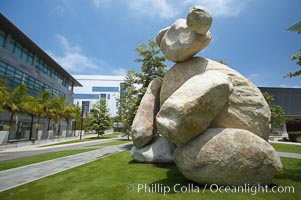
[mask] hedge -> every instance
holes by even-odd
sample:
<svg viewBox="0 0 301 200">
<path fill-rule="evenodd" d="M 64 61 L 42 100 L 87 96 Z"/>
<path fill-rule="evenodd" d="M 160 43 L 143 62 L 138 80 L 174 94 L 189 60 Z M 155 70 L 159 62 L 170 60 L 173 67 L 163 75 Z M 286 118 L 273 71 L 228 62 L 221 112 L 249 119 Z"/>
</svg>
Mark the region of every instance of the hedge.
<svg viewBox="0 0 301 200">
<path fill-rule="evenodd" d="M 288 133 L 289 139 L 290 141 L 295 142 L 301 142 L 301 131 L 297 131 L 299 132 L 290 132 Z"/>
</svg>

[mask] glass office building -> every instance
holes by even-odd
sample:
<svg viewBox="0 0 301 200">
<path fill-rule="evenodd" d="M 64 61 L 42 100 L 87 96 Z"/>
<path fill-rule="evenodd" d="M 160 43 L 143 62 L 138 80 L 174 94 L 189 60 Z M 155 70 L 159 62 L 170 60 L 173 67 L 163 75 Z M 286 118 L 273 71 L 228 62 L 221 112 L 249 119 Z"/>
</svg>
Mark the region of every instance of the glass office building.
<svg viewBox="0 0 301 200">
<path fill-rule="evenodd" d="M 14 88 L 21 84 L 26 84 L 29 94 L 33 96 L 38 96 L 40 92 L 46 89 L 50 90 L 52 95 L 66 96 L 68 105 L 73 103 L 73 88 L 82 85 L 74 78 L 61 66 L 28 37 L 4 16 L 0 12 L 0 79 L 5 80 L 10 87 Z M 2 112 L 0 115 L 0 132 L 7 121 L 7 114 Z M 25 133 L 21 133 L 23 136 L 11 139 L 26 139 L 28 130 L 26 130 Z M 26 122 L 22 123 L 26 125 Z"/>
</svg>

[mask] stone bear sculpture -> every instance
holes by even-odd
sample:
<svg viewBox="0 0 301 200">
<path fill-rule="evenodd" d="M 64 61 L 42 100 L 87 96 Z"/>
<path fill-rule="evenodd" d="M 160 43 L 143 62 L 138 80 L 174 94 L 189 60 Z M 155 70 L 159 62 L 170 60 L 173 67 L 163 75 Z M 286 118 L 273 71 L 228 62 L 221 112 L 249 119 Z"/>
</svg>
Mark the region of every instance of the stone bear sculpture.
<svg viewBox="0 0 301 200">
<path fill-rule="evenodd" d="M 132 125 L 132 134 L 134 146 L 131 151 L 134 160 L 141 162 L 173 162 L 170 158 L 174 156 L 174 160 L 179 170 L 186 178 L 202 184 L 238 185 L 249 184 L 253 185 L 260 184 L 271 184 L 273 176 L 283 168 L 279 157 L 273 148 L 267 141 L 270 130 L 269 125 L 271 113 L 268 105 L 259 89 L 248 79 L 235 70 L 225 65 L 206 58 L 194 56 L 209 44 L 212 36 L 209 30 L 212 22 L 212 16 L 208 10 L 199 6 L 195 6 L 190 9 L 186 19 L 178 19 L 169 27 L 162 29 L 158 34 L 156 41 L 166 58 L 176 63 L 173 67 L 167 71 L 162 81 L 158 78 L 151 82 L 142 100 Z M 173 151 L 157 147 L 164 145 Z M 160 136 L 155 136 L 158 132 Z"/>
</svg>

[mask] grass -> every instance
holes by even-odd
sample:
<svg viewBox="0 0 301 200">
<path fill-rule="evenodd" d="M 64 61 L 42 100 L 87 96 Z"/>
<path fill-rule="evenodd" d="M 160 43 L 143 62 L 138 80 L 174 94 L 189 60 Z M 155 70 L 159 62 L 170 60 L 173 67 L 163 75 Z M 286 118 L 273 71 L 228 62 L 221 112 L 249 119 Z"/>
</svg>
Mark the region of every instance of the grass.
<svg viewBox="0 0 301 200">
<path fill-rule="evenodd" d="M 109 146 L 123 144 L 131 142 L 130 140 L 117 140 L 119 141 L 108 142 L 95 145 L 90 146 L 92 147 L 97 146 Z"/>
<path fill-rule="evenodd" d="M 129 151 L 125 151 L 63 172 L 0 193 L 0 200 L 12 199 L 15 200 L 37 200 L 70 199 L 82 199 L 89 200 L 102 199 L 115 200 L 130 199 L 135 200 L 141 199 L 145 200 L 168 199 L 172 200 L 189 199 L 211 199 L 236 200 L 257 199 L 288 200 L 301 199 L 301 160 L 286 158 L 282 158 L 284 168 L 283 172 L 274 178 L 274 183 L 280 186 L 294 186 L 294 193 L 259 193 L 255 195 L 251 193 L 214 193 L 207 189 L 203 193 L 203 187 L 199 186 L 201 189 L 199 193 L 195 192 L 188 193 L 177 193 L 173 192 L 166 194 L 154 191 L 154 186 L 152 191 L 146 192 L 142 191 L 138 192 L 138 184 L 146 185 L 150 187 L 155 185 L 163 187 L 169 186 L 171 189 L 175 185 L 187 186 L 189 183 L 180 173 L 174 165 L 168 165 L 138 164 L 132 161 Z"/>
<path fill-rule="evenodd" d="M 98 137 L 85 138 L 85 139 L 78 140 L 74 140 L 62 142 L 49 145 L 40 146 L 43 147 L 54 146 L 59 145 L 70 144 L 83 142 L 92 141 L 103 139 L 108 139 L 117 138 L 118 136 L 118 134 L 116 133 L 112 134 L 110 134 Z"/>
<path fill-rule="evenodd" d="M 288 144 L 282 144 L 274 143 L 270 143 L 275 149 L 276 151 L 285 152 L 293 153 L 297 153 L 301 154 L 301 146 Z"/>
<path fill-rule="evenodd" d="M 54 159 L 63 157 L 67 156 L 81 153 L 94 150 L 98 148 L 92 149 L 93 148 L 89 149 L 85 149 L 69 150 L 62 151 L 49 153 L 38 155 L 33 156 L 24 158 L 22 158 L 11 160 L 0 162 L 0 171 L 10 169 L 19 167 L 36 163 Z"/>
</svg>

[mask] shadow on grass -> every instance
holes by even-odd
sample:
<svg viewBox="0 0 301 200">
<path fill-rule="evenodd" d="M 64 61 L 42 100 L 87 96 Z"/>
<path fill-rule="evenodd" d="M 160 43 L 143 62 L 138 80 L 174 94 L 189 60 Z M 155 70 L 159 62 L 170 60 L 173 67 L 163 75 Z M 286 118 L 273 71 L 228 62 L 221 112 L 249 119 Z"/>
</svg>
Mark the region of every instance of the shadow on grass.
<svg viewBox="0 0 301 200">
<path fill-rule="evenodd" d="M 151 188 L 157 187 L 162 189 L 157 189 L 156 193 L 161 194 L 167 193 L 165 192 L 168 191 L 168 194 L 176 194 L 193 192 L 193 190 L 203 190 L 204 186 L 188 180 L 180 173 L 175 164 L 157 164 L 153 166 L 155 167 L 168 169 L 167 174 L 167 178 L 156 181 L 148 185 Z"/>
<path fill-rule="evenodd" d="M 195 189 L 200 189 L 201 191 L 204 187 L 204 186 L 188 180 L 183 176 L 177 168 L 175 164 L 169 163 L 164 164 L 162 163 L 153 164 L 149 163 L 150 164 L 140 162 L 136 162 L 132 160 L 128 162 L 128 164 L 143 165 L 150 165 L 155 168 L 162 168 L 167 169 L 166 173 L 167 177 L 163 179 L 151 183 L 147 186 L 146 190 L 150 192 L 151 193 L 155 193 L 165 195 L 168 189 L 168 194 L 173 194 L 186 193 Z"/>
<path fill-rule="evenodd" d="M 166 174 L 167 176 L 166 178 L 152 182 L 152 183 L 148 184 L 146 189 L 149 193 L 166 194 L 172 194 L 191 193 L 189 192 L 196 193 L 200 193 L 195 191 L 203 192 L 208 190 L 209 185 L 202 185 L 186 179 L 180 172 L 177 168 L 175 164 L 147 164 L 153 167 L 158 168 L 163 168 L 167 170 Z M 282 185 L 279 181 L 284 182 L 295 182 L 296 184 L 300 183 L 301 177 L 301 170 L 300 168 L 301 164 L 301 160 L 288 160 L 284 161 L 284 167 L 282 172 L 274 177 L 272 184 L 268 185 L 269 190 L 274 187 L 278 187 Z M 134 160 L 129 160 L 128 164 L 142 165 L 146 165 L 146 163 L 135 162 Z M 215 185 L 210 185 L 210 189 L 216 190 Z M 166 193 L 167 189 L 169 191 Z"/>
<path fill-rule="evenodd" d="M 281 180 L 288 180 L 296 182 L 300 182 L 301 180 L 301 170 L 300 168 L 301 164 L 301 160 L 297 160 L 299 161 L 288 161 L 286 165 L 285 167 L 284 165 L 283 171 L 279 174 L 275 176 L 276 179 Z M 294 167 L 297 166 L 299 167 Z"/>
</svg>

